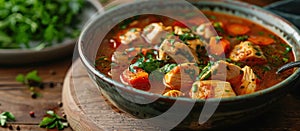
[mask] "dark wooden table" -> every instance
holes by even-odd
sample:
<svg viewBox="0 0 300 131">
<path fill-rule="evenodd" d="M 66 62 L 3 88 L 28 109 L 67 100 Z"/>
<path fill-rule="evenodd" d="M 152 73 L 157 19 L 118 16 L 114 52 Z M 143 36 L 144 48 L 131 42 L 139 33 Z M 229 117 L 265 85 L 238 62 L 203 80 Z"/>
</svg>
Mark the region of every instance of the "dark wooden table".
<svg viewBox="0 0 300 131">
<path fill-rule="evenodd" d="M 68 70 L 72 64 L 72 57 L 62 59 L 47 63 L 37 64 L 31 64 L 24 66 L 0 66 L 0 112 L 7 111 L 12 112 L 16 117 L 16 121 L 7 124 L 13 126 L 13 130 L 17 130 L 17 127 L 24 131 L 31 130 L 33 131 L 46 130 L 38 126 L 39 122 L 41 121 L 47 110 L 55 110 L 59 115 L 63 115 L 63 110 L 60 104 L 61 100 L 62 86 L 65 76 Z M 253 120 L 242 123 L 230 128 L 233 130 L 277 130 L 300 130 L 300 93 L 294 93 L 294 95 L 289 95 L 280 101 L 280 103 L 276 104 L 273 109 L 259 117 L 258 117 Z M 46 86 L 44 89 L 40 89 L 37 91 L 43 95 L 35 99 L 31 98 L 29 88 L 15 81 L 15 77 L 20 73 L 27 73 L 33 70 L 38 70 L 39 74 L 42 78 L 44 82 L 54 83 L 56 85 L 53 87 Z M 266 5 L 277 0 L 242 0 L 244 1 L 261 6 Z M 29 114 L 30 110 L 35 112 L 35 117 L 31 117 Z M 0 131 L 4 130 L 11 130 L 8 128 L 4 128 L 0 127 Z M 71 128 L 67 128 L 64 130 L 72 130 Z"/>
</svg>

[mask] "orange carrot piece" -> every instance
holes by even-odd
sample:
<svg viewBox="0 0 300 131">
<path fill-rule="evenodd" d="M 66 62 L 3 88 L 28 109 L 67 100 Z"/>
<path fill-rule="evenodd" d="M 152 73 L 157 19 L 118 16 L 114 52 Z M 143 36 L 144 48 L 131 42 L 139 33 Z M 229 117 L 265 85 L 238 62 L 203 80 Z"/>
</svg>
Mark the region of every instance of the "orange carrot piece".
<svg viewBox="0 0 300 131">
<path fill-rule="evenodd" d="M 209 53 L 217 55 L 220 55 L 225 53 L 229 51 L 230 47 L 230 43 L 229 41 L 225 39 L 217 40 L 216 37 L 212 37 L 210 40 L 209 45 Z"/>
<path fill-rule="evenodd" d="M 122 81 L 127 84 L 130 85 L 135 88 L 138 89 L 142 90 L 147 91 L 150 89 L 150 83 L 148 77 L 148 73 L 142 70 L 138 70 L 136 71 L 138 72 L 134 73 L 128 70 L 125 70 L 121 76 Z"/>
<path fill-rule="evenodd" d="M 250 41 L 254 43 L 254 44 L 261 45 L 269 45 L 275 42 L 275 40 L 271 38 L 263 36 L 251 36 L 247 39 Z"/>
<path fill-rule="evenodd" d="M 230 35 L 238 36 L 239 35 L 244 35 L 250 31 L 250 28 L 248 26 L 240 24 L 231 24 L 227 26 L 227 30 Z"/>
</svg>

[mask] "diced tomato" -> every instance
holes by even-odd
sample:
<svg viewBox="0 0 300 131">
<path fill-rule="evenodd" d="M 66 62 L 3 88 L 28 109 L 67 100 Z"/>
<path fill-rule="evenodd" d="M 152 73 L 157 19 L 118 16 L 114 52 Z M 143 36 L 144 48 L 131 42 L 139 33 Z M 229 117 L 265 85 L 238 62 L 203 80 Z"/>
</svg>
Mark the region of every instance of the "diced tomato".
<svg viewBox="0 0 300 131">
<path fill-rule="evenodd" d="M 240 35 L 244 35 L 250 31 L 250 28 L 248 26 L 240 24 L 231 24 L 227 26 L 227 30 L 230 35 L 236 36 Z"/>
<path fill-rule="evenodd" d="M 247 39 L 250 41 L 254 43 L 254 44 L 261 45 L 269 45 L 275 42 L 274 39 L 268 37 L 262 36 L 251 36 Z"/>
<path fill-rule="evenodd" d="M 229 41 L 225 39 L 217 40 L 216 37 L 212 37 L 210 40 L 209 45 L 209 52 L 212 54 L 216 55 L 220 55 L 225 53 L 229 51 L 230 47 L 230 43 Z"/>
<path fill-rule="evenodd" d="M 130 85 L 135 88 L 138 89 L 142 90 L 147 91 L 150 89 L 150 83 L 148 77 L 148 73 L 140 69 L 141 70 L 137 70 L 136 73 L 134 73 L 128 70 L 126 70 L 122 73 L 121 78 L 123 83 Z"/>
</svg>

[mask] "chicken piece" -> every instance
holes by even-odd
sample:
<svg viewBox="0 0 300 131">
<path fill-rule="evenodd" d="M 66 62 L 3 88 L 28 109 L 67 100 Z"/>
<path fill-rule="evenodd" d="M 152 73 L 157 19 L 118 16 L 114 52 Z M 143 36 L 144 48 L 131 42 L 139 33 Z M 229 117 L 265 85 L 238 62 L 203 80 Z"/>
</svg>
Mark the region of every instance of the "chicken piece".
<svg viewBox="0 0 300 131">
<path fill-rule="evenodd" d="M 196 81 L 193 85 L 190 91 L 190 95 L 192 99 L 199 99 L 216 98 L 223 98 L 236 96 L 236 95 L 231 86 L 229 82 L 222 81 L 216 80 L 205 80 L 203 81 Z"/>
<path fill-rule="evenodd" d="M 203 47 L 208 44 L 206 43 L 205 42 L 200 40 L 201 39 L 195 39 L 193 40 L 187 40 L 186 42 L 190 48 L 196 52 L 197 51 L 197 47 Z"/>
<path fill-rule="evenodd" d="M 163 94 L 163 96 L 175 97 L 179 97 L 184 96 L 184 93 L 180 91 L 176 90 L 171 90 Z"/>
<path fill-rule="evenodd" d="M 159 23 L 153 23 L 149 25 L 146 26 L 143 31 L 142 35 L 148 43 L 155 45 L 161 43 L 162 39 L 166 37 L 166 35 L 170 33 L 171 31 L 172 33 L 172 27 L 170 26 L 166 27 L 165 28 L 161 22 Z"/>
<path fill-rule="evenodd" d="M 129 30 L 123 35 L 119 36 L 119 38 L 121 42 L 121 44 L 127 45 L 132 44 L 132 43 L 141 45 L 145 44 L 145 42 L 143 38 L 141 36 L 141 29 L 139 28 L 133 28 Z"/>
<path fill-rule="evenodd" d="M 198 62 L 198 58 L 195 52 L 192 50 L 185 44 L 181 42 L 179 42 L 174 39 L 165 39 L 159 48 L 159 55 L 158 59 L 163 60 L 168 60 L 168 57 L 170 57 L 175 60 L 175 62 L 179 64 L 184 63 L 196 63 Z"/>
<path fill-rule="evenodd" d="M 238 62 L 244 62 L 248 65 L 263 64 L 264 64 L 268 61 L 267 60 L 259 46 L 252 43 L 253 42 L 247 41 L 243 41 L 245 42 L 241 42 L 238 46 L 237 44 L 232 51 L 229 56 L 231 60 Z"/>
<path fill-rule="evenodd" d="M 150 89 L 150 83 L 148 77 L 148 73 L 142 70 L 138 70 L 138 71 L 134 73 L 130 71 L 127 69 L 121 74 L 120 78 L 121 82 L 127 85 L 129 85 L 133 87 L 134 88 L 142 90 L 147 91 Z"/>
<path fill-rule="evenodd" d="M 208 79 L 209 78 L 215 80 L 231 81 L 239 78 L 240 79 L 243 74 L 243 72 L 240 67 L 234 64 L 226 62 L 226 61 L 221 60 L 215 63 L 215 64 L 211 66 L 212 67 L 201 76 L 200 80 Z M 205 71 L 204 69 L 203 71 Z"/>
<path fill-rule="evenodd" d="M 197 34 L 202 36 L 206 39 L 208 39 L 214 36 L 217 36 L 217 33 L 214 28 L 211 24 L 212 23 L 204 23 L 202 24 L 196 28 L 196 32 Z"/>
<path fill-rule="evenodd" d="M 192 85 L 199 73 L 199 68 L 198 70 L 197 64 L 193 63 L 186 63 L 178 65 L 175 67 L 169 72 L 164 76 L 164 82 L 166 85 L 168 87 L 173 90 L 180 90 L 184 92 L 184 91 L 188 91 L 191 87 Z"/>
<path fill-rule="evenodd" d="M 244 74 L 241 81 L 241 85 L 239 87 L 235 88 L 235 92 L 239 95 L 249 94 L 255 92 L 257 85 L 256 83 L 257 79 L 257 78 L 253 71 L 249 66 L 245 66 L 245 67 L 241 69 L 243 70 Z"/>
<path fill-rule="evenodd" d="M 174 34 L 178 35 L 182 35 L 186 33 L 190 33 L 192 31 L 188 28 L 185 28 L 177 26 L 175 26 L 174 29 Z"/>
</svg>

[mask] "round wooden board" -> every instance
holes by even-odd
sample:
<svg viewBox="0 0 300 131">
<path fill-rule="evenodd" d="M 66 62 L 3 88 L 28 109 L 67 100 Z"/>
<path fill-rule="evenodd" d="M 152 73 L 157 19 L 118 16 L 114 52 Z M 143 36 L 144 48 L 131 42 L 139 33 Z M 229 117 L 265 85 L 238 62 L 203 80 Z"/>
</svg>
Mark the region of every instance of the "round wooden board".
<svg viewBox="0 0 300 131">
<path fill-rule="evenodd" d="M 85 68 L 82 64 L 80 60 L 76 60 L 68 72 L 64 81 L 62 99 L 64 105 L 63 107 L 69 123 L 72 128 L 77 131 L 84 131 L 88 130 L 90 131 L 113 130 L 120 130 L 124 131 L 129 130 L 161 130 L 158 128 L 156 128 L 143 120 L 134 118 L 127 114 L 117 109 L 113 106 L 102 96 L 100 92 L 96 86 L 89 77 Z"/>
</svg>

